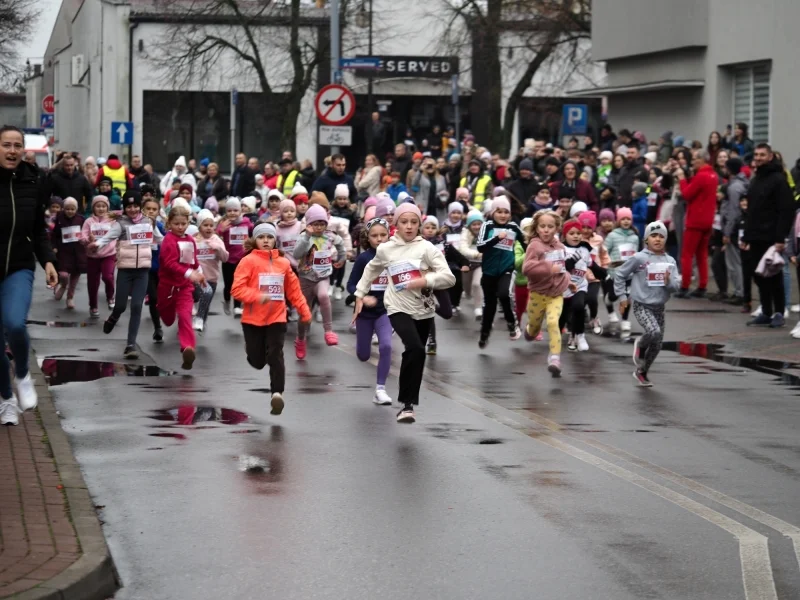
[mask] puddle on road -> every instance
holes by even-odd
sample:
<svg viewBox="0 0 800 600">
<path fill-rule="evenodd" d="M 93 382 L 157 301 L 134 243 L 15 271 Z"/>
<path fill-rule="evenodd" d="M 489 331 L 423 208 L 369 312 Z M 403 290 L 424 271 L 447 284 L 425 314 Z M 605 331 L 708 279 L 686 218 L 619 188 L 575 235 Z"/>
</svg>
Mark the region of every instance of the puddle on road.
<svg viewBox="0 0 800 600">
<path fill-rule="evenodd" d="M 58 321 L 32 320 L 27 320 L 26 325 L 35 325 L 56 328 L 79 328 L 93 326 L 98 322 L 92 322 Z"/>
<path fill-rule="evenodd" d="M 249 421 L 250 417 L 245 413 L 232 409 L 207 406 L 196 406 L 188 404 L 174 408 L 152 410 L 153 415 L 148 418 L 164 422 L 173 422 L 179 425 L 191 425 L 204 422 L 218 422 L 227 425 L 237 425 Z M 254 432 L 259 430 L 248 430 L 248 432 Z"/>
<path fill-rule="evenodd" d="M 60 358 L 44 358 L 41 367 L 49 386 L 55 386 L 73 382 L 88 382 L 110 377 L 156 377 L 177 375 L 176 371 L 166 370 L 154 365 L 150 366 L 113 362 L 103 362 L 72 358 L 67 355 L 60 355 Z"/>
</svg>

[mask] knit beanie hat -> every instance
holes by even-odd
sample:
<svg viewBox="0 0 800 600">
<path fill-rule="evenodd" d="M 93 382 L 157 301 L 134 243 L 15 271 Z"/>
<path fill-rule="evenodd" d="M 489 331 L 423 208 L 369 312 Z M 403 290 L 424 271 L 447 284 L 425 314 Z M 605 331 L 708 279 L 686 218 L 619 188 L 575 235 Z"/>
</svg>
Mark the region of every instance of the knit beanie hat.
<svg viewBox="0 0 800 600">
<path fill-rule="evenodd" d="M 289 208 L 290 207 L 294 209 L 296 206 L 293 200 L 288 199 L 284 199 L 280 202 L 279 211 L 282 213 L 285 208 Z"/>
<path fill-rule="evenodd" d="M 105 203 L 108 209 L 110 206 L 109 199 L 105 195 L 99 194 L 93 197 L 91 205 L 93 211 L 95 206 L 100 203 Z"/>
<path fill-rule="evenodd" d="M 414 201 L 413 197 L 406 192 L 400 192 L 398 195 L 397 201 L 397 205 L 404 203 L 414 203 Z"/>
<path fill-rule="evenodd" d="M 364 219 L 365 221 L 369 221 L 375 218 L 376 211 L 376 207 L 374 206 L 369 206 L 365 211 L 364 215 Z"/>
<path fill-rule="evenodd" d="M 365 210 L 370 207 L 374 207 L 377 206 L 378 200 L 375 196 L 370 196 L 364 201 L 363 206 Z"/>
<path fill-rule="evenodd" d="M 305 194 L 296 194 L 298 195 L 293 195 L 291 196 L 291 200 L 297 205 L 304 203 L 307 204 L 309 203 L 309 199 L 307 195 Z"/>
<path fill-rule="evenodd" d="M 404 203 L 397 207 L 394 213 L 394 224 L 396 225 L 402 215 L 407 214 L 413 214 L 417 216 L 420 221 L 422 220 L 420 211 L 418 207 L 414 204 Z"/>
<path fill-rule="evenodd" d="M 179 197 L 174 199 L 170 207 L 170 212 L 175 208 L 180 207 L 186 209 L 191 215 L 192 211 L 189 203 L 184 199 Z"/>
<path fill-rule="evenodd" d="M 64 201 L 63 205 L 65 209 L 71 206 L 75 208 L 76 210 L 78 207 L 78 203 L 76 199 L 72 197 L 67 197 Z"/>
<path fill-rule="evenodd" d="M 492 199 L 491 210 L 491 214 L 492 214 L 499 209 L 507 209 L 510 213 L 510 202 L 506 196 L 500 196 Z"/>
<path fill-rule="evenodd" d="M 63 200 L 61 197 L 57 196 L 51 196 L 48 206 L 53 204 L 57 204 L 62 207 L 63 207 Z"/>
<path fill-rule="evenodd" d="M 215 197 L 211 196 L 205 201 L 204 207 L 210 211 L 219 211 L 219 204 Z"/>
<path fill-rule="evenodd" d="M 396 213 L 396 208 L 394 202 L 390 199 L 380 199 L 376 207 L 375 217 L 382 217 Z M 400 206 L 407 203 L 403 202 Z"/>
<path fill-rule="evenodd" d="M 299 183 L 295 183 L 295 184 L 289 196 L 293 198 L 297 195 L 302 194 L 308 196 L 308 190 L 303 186 Z"/>
<path fill-rule="evenodd" d="M 467 215 L 466 224 L 468 227 L 474 222 L 478 221 L 483 222 L 484 220 L 483 216 L 480 211 L 475 210 L 471 210 Z"/>
<path fill-rule="evenodd" d="M 578 201 L 573 204 L 570 209 L 570 218 L 574 217 L 581 213 L 588 211 L 588 205 L 584 202 Z"/>
<path fill-rule="evenodd" d="M 632 219 L 633 217 L 632 210 L 627 207 L 622 207 L 617 209 L 616 218 L 618 221 L 624 218 L 628 218 Z"/>
<path fill-rule="evenodd" d="M 506 189 L 502 186 L 496 186 L 493 190 L 493 198 L 497 198 L 501 196 L 505 196 L 506 192 Z"/>
<path fill-rule="evenodd" d="M 262 222 L 257 225 L 254 229 L 252 234 L 254 239 L 255 239 L 262 235 L 265 235 L 277 238 L 277 231 L 275 227 L 272 223 L 266 222 Z"/>
<path fill-rule="evenodd" d="M 349 200 L 350 194 L 349 187 L 345 184 L 338 184 L 335 189 L 334 198 L 347 197 Z"/>
<path fill-rule="evenodd" d="M 307 224 L 311 224 L 319 221 L 323 221 L 327 224 L 329 220 L 326 209 L 319 204 L 315 204 L 310 206 L 305 216 L 306 222 Z"/>
<path fill-rule="evenodd" d="M 230 198 L 226 201 L 225 206 L 226 210 L 241 210 L 241 202 L 236 198 Z"/>
<path fill-rule="evenodd" d="M 127 190 L 123 195 L 122 199 L 122 203 L 123 207 L 125 207 L 133 205 L 137 206 L 141 206 L 141 194 L 136 190 Z"/>
<path fill-rule="evenodd" d="M 427 215 L 423 222 L 423 226 L 429 223 L 433 223 L 436 227 L 438 231 L 439 226 L 439 222 L 437 218 L 436 217 L 432 215 Z"/>
<path fill-rule="evenodd" d="M 599 158 L 601 160 L 607 160 L 611 161 L 613 158 L 613 154 L 611 151 L 605 150 L 600 153 Z"/>
<path fill-rule="evenodd" d="M 647 192 L 648 185 L 643 182 L 637 182 L 633 184 L 632 189 L 633 197 L 638 198 L 645 195 Z"/>
<path fill-rule="evenodd" d="M 529 171 L 533 171 L 533 163 L 530 159 L 526 158 L 521 161 L 519 165 L 519 170 L 521 171 L 525 170 Z"/>
<path fill-rule="evenodd" d="M 609 220 L 614 222 L 615 218 L 614 211 L 609 208 L 605 208 L 600 211 L 599 216 L 599 221 Z"/>
<path fill-rule="evenodd" d="M 378 192 L 380 193 L 376 194 L 376 198 L 379 202 L 382 199 L 386 199 L 391 200 L 391 197 L 389 193 L 385 192 Z"/>
<path fill-rule="evenodd" d="M 282 192 L 276 189 L 273 189 L 268 192 L 267 196 L 267 200 L 274 197 L 278 198 L 282 202 L 285 198 L 285 197 Z"/>
<path fill-rule="evenodd" d="M 582 227 L 587 227 L 593 230 L 597 227 L 597 217 L 595 211 L 587 211 L 578 216 L 578 220 Z"/>
<path fill-rule="evenodd" d="M 462 212 L 463 214 L 464 209 L 463 205 L 459 202 L 453 202 L 448 205 L 447 213 L 448 211 L 448 216 L 454 212 Z"/>
<path fill-rule="evenodd" d="M 191 185 L 187 183 L 182 183 L 178 189 L 179 193 L 185 190 L 189 191 L 192 195 L 194 195 L 194 191 Z"/>
<path fill-rule="evenodd" d="M 581 226 L 580 222 L 576 219 L 571 219 L 564 223 L 562 230 L 562 236 L 566 237 L 569 231 L 573 229 L 581 230 Z"/>
<path fill-rule="evenodd" d="M 309 199 L 309 205 L 317 205 L 321 206 L 325 211 L 329 210 L 330 206 L 329 202 L 326 196 L 323 192 L 317 191 L 313 191 Z"/>
<path fill-rule="evenodd" d="M 483 204 L 482 207 L 482 212 L 485 217 L 487 217 L 492 214 L 494 200 L 490 199 L 486 199 Z"/>
<path fill-rule="evenodd" d="M 257 203 L 255 197 L 251 196 L 247 196 L 241 200 L 241 204 L 245 210 L 243 212 L 250 213 L 254 213 L 256 209 L 256 205 Z"/>
<path fill-rule="evenodd" d="M 469 191 L 467 188 L 463 187 L 459 187 L 456 191 L 456 195 L 455 193 L 457 199 L 462 197 L 467 200 L 469 199 Z"/>
<path fill-rule="evenodd" d="M 212 212 L 208 209 L 204 207 L 197 215 L 196 222 L 199 227 L 204 221 L 209 220 L 214 221 L 214 216 Z"/>
<path fill-rule="evenodd" d="M 661 234 L 664 238 L 668 238 L 668 232 L 666 227 L 664 223 L 660 221 L 655 221 L 649 224 L 648 224 L 645 230 L 645 239 L 647 239 L 650 235 L 655 234 Z"/>
</svg>

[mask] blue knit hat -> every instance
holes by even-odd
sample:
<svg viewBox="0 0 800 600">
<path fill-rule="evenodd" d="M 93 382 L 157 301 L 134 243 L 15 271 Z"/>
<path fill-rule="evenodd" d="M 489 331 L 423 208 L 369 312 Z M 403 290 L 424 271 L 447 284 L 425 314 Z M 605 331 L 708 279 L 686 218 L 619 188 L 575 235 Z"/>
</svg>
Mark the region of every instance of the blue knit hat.
<svg viewBox="0 0 800 600">
<path fill-rule="evenodd" d="M 473 223 L 477 221 L 483 222 L 484 220 L 483 216 L 481 212 L 477 210 L 471 210 L 468 214 L 466 220 L 466 226 L 469 227 Z"/>
</svg>

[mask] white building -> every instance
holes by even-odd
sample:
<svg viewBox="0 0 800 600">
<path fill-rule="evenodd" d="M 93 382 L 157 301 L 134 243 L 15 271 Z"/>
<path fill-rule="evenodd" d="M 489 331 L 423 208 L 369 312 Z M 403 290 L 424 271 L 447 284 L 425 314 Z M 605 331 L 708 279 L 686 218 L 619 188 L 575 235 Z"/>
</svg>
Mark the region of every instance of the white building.
<svg viewBox="0 0 800 600">
<path fill-rule="evenodd" d="M 64 0 L 45 58 L 41 94 L 55 94 L 55 146 L 78 150 L 84 155 L 139 154 L 162 173 L 180 153 L 197 158 L 207 157 L 219 163 L 224 172 L 230 169 L 232 149 L 265 159 L 279 157 L 280 116 L 264 104 L 255 70 L 241 68 L 242 62 L 225 53 L 178 84 L 156 64 L 177 23 L 188 28 L 197 0 L 170 0 L 165 9 L 165 0 L 84 0 L 76 2 Z M 386 150 L 404 138 L 406 126 L 425 133 L 432 125 L 453 123 L 454 111 L 451 101 L 451 73 L 459 70 L 461 123 L 465 128 L 481 116 L 471 114 L 470 93 L 474 86 L 469 74 L 469 51 L 448 52 L 442 45 L 445 7 L 441 0 L 400 4 L 387 0 L 373 0 L 373 55 L 383 58 L 383 69 L 374 75 L 373 100 L 387 126 Z M 516 138 L 544 133 L 557 137 L 558 127 L 553 128 L 553 113 L 557 123 L 567 88 L 587 84 L 583 72 L 563 76 L 564 69 L 556 62 L 538 73 L 526 97 L 548 97 L 522 102 Z M 312 103 L 317 90 L 330 81 L 330 65 L 320 65 L 304 98 L 297 124 L 296 156 L 318 162 L 328 149 L 317 147 L 318 127 Z M 258 45 L 275 92 L 285 92 L 291 75 L 286 25 L 260 27 Z M 352 157 L 364 156 L 366 127 L 369 111 L 366 100 L 368 78 L 346 71 L 343 82 L 355 92 L 358 110 L 351 123 L 354 128 Z M 328 43 L 328 10 L 304 3 L 300 40 Z M 367 55 L 367 29 L 355 19 L 348 19 L 342 37 L 342 56 Z M 116 122 L 133 122 L 133 143 L 131 149 L 112 143 L 112 124 Z M 237 91 L 235 142 L 231 148 L 231 89 Z M 593 125 L 599 120 L 599 99 L 593 102 Z M 215 30 L 224 38 L 234 34 L 221 24 Z M 597 83 L 603 72 L 592 67 L 589 78 Z M 529 115 L 547 111 L 537 121 Z M 510 82 L 503 91 L 504 99 L 510 92 Z"/>
</svg>

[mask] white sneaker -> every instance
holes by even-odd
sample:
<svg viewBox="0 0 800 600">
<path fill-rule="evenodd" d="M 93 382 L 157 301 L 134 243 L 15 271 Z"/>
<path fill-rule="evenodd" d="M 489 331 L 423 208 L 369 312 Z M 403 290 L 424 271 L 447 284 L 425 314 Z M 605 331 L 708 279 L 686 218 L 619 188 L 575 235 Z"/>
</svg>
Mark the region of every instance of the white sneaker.
<svg viewBox="0 0 800 600">
<path fill-rule="evenodd" d="M 17 391 L 17 396 L 20 409 L 23 411 L 32 409 L 36 407 L 38 403 L 38 398 L 31 375 L 27 374 L 22 380 L 16 379 L 15 380 Z"/>
<path fill-rule="evenodd" d="M 337 287 L 334 292 L 333 296 L 334 300 L 338 300 L 336 301 L 342 300 L 343 296 L 341 288 Z"/>
<path fill-rule="evenodd" d="M 198 310 L 198 303 L 194 303 L 193 305 L 192 312 L 192 317 L 197 316 Z"/>
<path fill-rule="evenodd" d="M 796 305 L 792 305 L 790 310 L 791 310 L 792 313 L 800 313 L 800 304 L 794 304 Z"/>
<path fill-rule="evenodd" d="M 601 335 L 603 332 L 603 327 L 601 322 L 599 318 L 595 318 L 592 322 L 593 329 L 593 333 L 596 335 Z"/>
<path fill-rule="evenodd" d="M 238 308 L 234 308 L 234 317 L 241 317 L 243 313 L 243 309 L 240 307 L 236 307 Z"/>
<path fill-rule="evenodd" d="M 334 292 L 334 288 L 333 287 L 329 287 L 328 292 L 328 296 L 331 298 Z"/>
<path fill-rule="evenodd" d="M 0 425 L 18 425 L 19 421 L 19 415 L 22 411 L 19 408 L 16 397 L 12 396 L 9 400 L 0 400 Z"/>
<path fill-rule="evenodd" d="M 476 320 L 481 320 L 483 315 L 483 311 L 482 307 L 479 307 L 474 309 L 474 313 Z"/>
<path fill-rule="evenodd" d="M 608 320 L 609 324 L 616 324 L 620 321 L 619 317 L 616 312 L 612 312 L 609 316 Z"/>
<path fill-rule="evenodd" d="M 377 405 L 392 405 L 392 400 L 387 393 L 384 388 L 376 388 L 375 394 L 373 399 L 373 403 Z"/>
<path fill-rule="evenodd" d="M 787 307 L 784 312 L 784 319 L 788 319 L 790 315 L 790 311 L 788 307 Z"/>
<path fill-rule="evenodd" d="M 577 348 L 579 352 L 585 352 L 589 350 L 589 345 L 585 338 L 585 334 L 577 334 Z"/>
<path fill-rule="evenodd" d="M 798 322 L 795 327 L 794 327 L 790 333 L 791 336 L 796 339 L 800 339 L 800 322 Z"/>
<path fill-rule="evenodd" d="M 763 314 L 761 305 L 759 305 L 755 310 L 751 312 L 751 316 L 753 317 L 757 317 L 762 315 Z"/>
<path fill-rule="evenodd" d="M 378 345 L 379 343 L 379 339 L 376 333 L 373 333 L 372 340 L 372 345 Z"/>
<path fill-rule="evenodd" d="M 317 310 L 316 312 L 315 319 L 317 323 L 322 323 L 323 321 L 321 310 Z"/>
<path fill-rule="evenodd" d="M 624 332 L 630 332 L 631 330 L 631 322 L 627 320 L 623 320 L 622 322 L 621 320 L 621 330 Z"/>
<path fill-rule="evenodd" d="M 202 318 L 195 316 L 193 319 L 193 328 L 194 330 L 199 332 L 203 332 L 204 328 L 204 323 Z"/>
<path fill-rule="evenodd" d="M 231 309 L 230 302 L 226 302 L 223 300 L 222 302 L 224 314 L 227 316 L 231 316 Z"/>
</svg>

